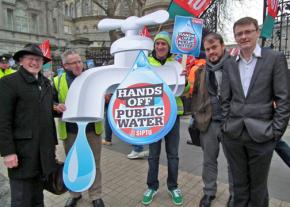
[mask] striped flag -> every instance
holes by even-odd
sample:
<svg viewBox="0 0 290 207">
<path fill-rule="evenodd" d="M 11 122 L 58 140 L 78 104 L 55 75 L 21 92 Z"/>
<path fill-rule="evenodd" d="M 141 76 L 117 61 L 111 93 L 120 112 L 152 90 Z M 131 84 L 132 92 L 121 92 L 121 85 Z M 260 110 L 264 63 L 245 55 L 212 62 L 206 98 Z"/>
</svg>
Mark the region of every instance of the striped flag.
<svg viewBox="0 0 290 207">
<path fill-rule="evenodd" d="M 51 55 L 50 44 L 49 40 L 44 40 L 39 46 L 42 51 L 43 55 L 46 56 L 46 57 L 51 59 Z M 45 64 L 42 69 L 44 70 L 42 71 L 47 71 L 51 70 L 52 62 L 49 62 Z"/>
<path fill-rule="evenodd" d="M 274 18 L 276 17 L 278 12 L 279 0 L 267 0 L 268 10 L 268 15 L 269 15 Z"/>
<path fill-rule="evenodd" d="M 143 36 L 150 38 L 151 38 L 151 35 L 147 27 L 145 25 L 141 31 L 140 30 L 140 35 Z"/>
<path fill-rule="evenodd" d="M 170 15 L 170 18 L 173 19 L 176 15 L 185 16 L 191 16 L 200 17 L 206 9 L 210 6 L 213 1 L 214 0 L 172 0 L 169 6 L 168 11 Z"/>
<path fill-rule="evenodd" d="M 46 56 L 47 58 L 51 58 L 51 55 L 50 44 L 49 40 L 44 40 L 39 46 L 42 51 L 45 57 Z"/>
</svg>

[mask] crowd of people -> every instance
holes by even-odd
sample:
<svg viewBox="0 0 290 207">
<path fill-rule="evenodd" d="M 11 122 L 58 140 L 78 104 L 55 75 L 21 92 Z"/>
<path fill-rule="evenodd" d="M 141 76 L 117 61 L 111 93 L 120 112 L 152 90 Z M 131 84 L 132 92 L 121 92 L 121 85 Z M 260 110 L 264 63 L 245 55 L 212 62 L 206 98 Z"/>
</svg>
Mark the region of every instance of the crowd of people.
<svg viewBox="0 0 290 207">
<path fill-rule="evenodd" d="M 212 202 L 215 198 L 217 190 L 217 160 L 221 145 L 228 161 L 229 195 L 227 207 L 269 207 L 269 198 L 267 184 L 268 174 L 274 149 L 290 168 L 290 149 L 286 142 L 281 140 L 288 124 L 290 110 L 288 68 L 286 60 L 283 54 L 266 48 L 261 48 L 257 42 L 260 35 L 257 19 L 245 17 L 234 22 L 233 33 L 239 49 L 239 54 L 231 57 L 226 50 L 222 35 L 211 31 L 202 38 L 205 55 L 205 61 L 196 68 L 194 81 L 188 78 L 186 90 L 190 87 L 191 106 L 191 113 L 195 126 L 200 132 L 200 141 L 203 154 L 202 177 L 204 186 L 203 195 L 199 203 L 199 207 L 210 207 Z M 53 79 L 53 84 L 41 74 L 42 65 L 52 60 L 44 56 L 38 45 L 34 44 L 28 44 L 22 49 L 15 53 L 13 58 L 19 65 L 19 69 L 15 71 L 9 67 L 9 60 L 11 56 L 4 54 L 0 58 L 0 153 L 8 170 L 11 193 L 11 207 L 25 207 L 44 206 L 43 191 L 43 180 L 56 170 L 55 147 L 58 143 L 57 134 L 67 155 L 76 138 L 77 128 L 76 124 L 63 122 L 59 119 L 57 133 L 54 117 L 61 117 L 66 108 L 65 103 L 67 93 L 73 81 L 84 72 L 84 66 L 81 57 L 75 50 L 67 50 L 61 56 L 63 68 L 65 72 Z M 168 175 L 167 180 L 167 188 L 173 204 L 180 205 L 184 204 L 182 192 L 178 185 L 180 126 L 180 117 L 184 111 L 181 97 L 176 97 L 178 115 L 172 130 L 161 140 L 149 145 L 149 151 L 144 151 L 144 146 L 132 145 L 132 151 L 127 157 L 131 159 L 148 157 L 147 189 L 142 198 L 142 204 L 147 205 L 151 204 L 158 191 L 159 185 L 158 177 L 161 146 L 164 141 L 167 160 Z M 88 192 L 93 207 L 105 207 L 102 197 L 102 180 L 100 163 L 102 145 L 112 145 L 112 132 L 105 118 L 105 139 L 102 141 L 103 124 L 99 122 L 89 124 L 86 129 L 86 134 L 95 159 L 96 167 L 96 177 Z M 155 68 L 174 60 L 174 55 L 170 53 L 171 39 L 168 32 L 161 31 L 154 38 L 154 49 L 148 57 L 149 63 Z M 82 193 L 69 191 L 70 195 L 64 207 L 74 207 L 82 197 Z M 106 111 L 111 95 L 107 94 L 105 98 Z M 189 72 L 186 68 L 181 75 L 188 76 Z"/>
</svg>

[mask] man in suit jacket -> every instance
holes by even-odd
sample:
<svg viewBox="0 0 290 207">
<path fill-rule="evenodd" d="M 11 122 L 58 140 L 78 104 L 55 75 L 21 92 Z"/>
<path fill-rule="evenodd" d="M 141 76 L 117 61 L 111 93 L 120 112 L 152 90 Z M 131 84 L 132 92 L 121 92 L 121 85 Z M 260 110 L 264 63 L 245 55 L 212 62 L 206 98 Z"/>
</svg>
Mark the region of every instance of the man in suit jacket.
<svg viewBox="0 0 290 207">
<path fill-rule="evenodd" d="M 8 170 L 8 175 L 10 180 L 11 198 L 11 207 L 40 207 L 44 206 L 43 199 L 43 177 L 48 175 L 56 169 L 55 150 L 55 146 L 57 143 L 56 134 L 53 116 L 53 92 L 52 87 L 48 79 L 43 76 L 40 71 L 43 64 L 51 60 L 44 56 L 40 48 L 35 44 L 29 44 L 19 51 L 15 53 L 14 58 L 20 65 L 20 69 L 16 72 L 8 76 L 1 78 L 0 84 L 0 154 L 4 159 L 4 163 Z"/>
<path fill-rule="evenodd" d="M 221 93 L 222 103 L 223 122 L 222 127 L 223 136 L 222 140 L 224 147 L 226 156 L 232 172 L 234 188 L 234 207 L 240 207 L 250 206 L 253 207 L 268 207 L 268 201 L 267 179 L 271 160 L 276 143 L 281 137 L 286 129 L 289 117 L 289 94 L 287 72 L 287 63 L 285 57 L 280 53 L 267 49 L 261 49 L 257 42 L 260 35 L 257 20 L 250 17 L 244 17 L 235 22 L 233 28 L 235 38 L 240 50 L 240 54 L 236 57 L 232 58 L 225 63 L 224 68 Z M 272 104 L 276 102 L 276 107 Z"/>
</svg>

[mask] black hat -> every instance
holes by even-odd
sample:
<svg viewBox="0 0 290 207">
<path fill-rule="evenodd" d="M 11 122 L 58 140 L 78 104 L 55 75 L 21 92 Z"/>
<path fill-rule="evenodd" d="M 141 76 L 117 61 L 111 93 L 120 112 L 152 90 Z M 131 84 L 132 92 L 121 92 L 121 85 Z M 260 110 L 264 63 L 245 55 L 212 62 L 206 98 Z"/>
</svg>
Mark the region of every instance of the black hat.
<svg viewBox="0 0 290 207">
<path fill-rule="evenodd" d="M 40 48 L 37 44 L 33 44 L 29 43 L 30 44 L 25 45 L 23 49 L 18 51 L 14 54 L 13 59 L 17 62 L 19 62 L 19 59 L 24 55 L 29 54 L 38 56 L 42 57 L 44 62 L 43 64 L 47 64 L 46 63 L 51 61 L 51 59 L 47 57 L 44 56 Z"/>
<path fill-rule="evenodd" d="M 0 62 L 7 63 L 9 62 L 9 59 L 13 56 L 9 54 L 3 54 L 1 55 L 0 56 Z"/>
</svg>

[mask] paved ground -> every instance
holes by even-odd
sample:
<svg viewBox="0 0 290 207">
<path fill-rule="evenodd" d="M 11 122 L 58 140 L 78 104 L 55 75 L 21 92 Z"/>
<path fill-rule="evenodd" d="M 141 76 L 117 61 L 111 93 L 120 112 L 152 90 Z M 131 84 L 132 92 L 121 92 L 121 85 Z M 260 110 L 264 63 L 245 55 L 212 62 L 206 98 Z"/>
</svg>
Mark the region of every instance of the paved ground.
<svg viewBox="0 0 290 207">
<path fill-rule="evenodd" d="M 113 147 L 104 147 L 102 151 L 103 192 L 103 199 L 107 207 L 139 207 L 143 206 L 140 201 L 143 193 L 146 189 L 146 178 L 148 166 L 146 160 L 128 160 L 125 155 L 130 151 L 130 146 L 113 139 L 114 143 Z M 201 167 L 201 162 L 200 158 L 202 154 L 199 148 L 192 147 L 184 144 L 186 133 L 182 130 L 185 130 L 188 121 L 186 118 L 182 120 L 183 126 L 181 130 L 182 136 L 180 151 L 180 155 L 181 165 L 179 173 L 179 186 L 182 190 L 184 195 L 184 206 L 188 206 L 193 207 L 197 206 L 202 195 L 202 188 L 203 186 L 200 175 Z M 151 206 L 154 207 L 166 207 L 173 206 L 166 190 L 167 167 L 164 157 L 164 152 L 162 152 L 162 156 L 159 175 L 160 183 L 160 188 Z M 226 183 L 226 171 L 220 167 L 226 166 L 222 152 L 219 161 L 221 163 L 219 168 L 220 172 L 217 197 L 213 203 L 212 207 L 221 207 L 225 206 L 228 196 L 228 186 Z M 289 173 L 286 176 L 281 178 L 286 180 L 283 182 L 278 178 L 271 181 L 269 187 L 272 187 L 271 182 L 276 183 L 279 187 L 277 191 L 290 188 L 287 183 L 290 179 L 289 169 L 285 168 L 279 159 L 275 154 L 272 165 L 270 176 L 281 176 L 280 171 Z M 0 207 L 9 207 L 9 194 L 6 170 L 1 160 L 0 165 Z M 46 192 L 45 195 L 45 201 L 46 207 L 60 207 L 64 206 L 68 193 L 60 196 L 56 196 Z M 285 199 L 275 199 L 280 196 L 279 192 L 274 191 L 274 196 L 270 189 L 271 200 L 270 207 L 290 207 L 290 202 Z M 78 206 L 84 207 L 91 206 L 86 193 Z M 61 144 L 58 148 L 58 157 L 63 160 L 64 156 Z M 199 162 L 194 162 L 195 158 L 199 156 Z M 194 165 L 193 171 L 187 167 Z M 290 194 L 287 195 L 289 200 Z M 183 160 L 187 161 L 185 164 Z"/>
<path fill-rule="evenodd" d="M 180 160 L 179 167 L 180 171 L 184 171 L 193 174 L 197 176 L 201 176 L 202 170 L 202 158 L 203 154 L 200 147 L 192 146 L 186 144 L 186 140 L 189 136 L 187 130 L 189 122 L 189 118 L 190 117 L 186 116 L 181 118 L 180 133 L 180 141 L 179 152 Z M 269 176 L 269 192 L 271 197 L 281 200 L 286 201 L 290 203 L 290 170 L 275 152 L 274 154 L 271 165 Z M 227 183 L 227 163 L 224 154 L 221 148 L 220 153 L 218 160 L 218 180 L 223 183 Z M 130 152 L 131 148 L 128 144 L 125 143 L 116 138 L 113 138 L 113 146 L 106 148 L 122 153 L 124 157 Z M 161 165 L 167 165 L 166 155 L 164 151 L 164 146 L 162 146 L 162 151 L 160 161 Z M 283 139 L 287 141 L 290 145 L 290 124 L 284 135 Z"/>
</svg>

